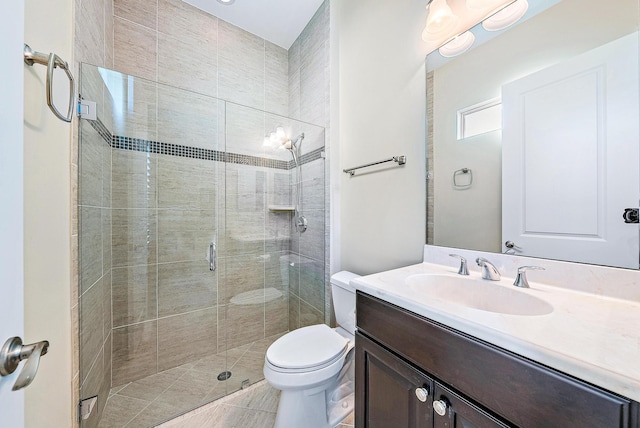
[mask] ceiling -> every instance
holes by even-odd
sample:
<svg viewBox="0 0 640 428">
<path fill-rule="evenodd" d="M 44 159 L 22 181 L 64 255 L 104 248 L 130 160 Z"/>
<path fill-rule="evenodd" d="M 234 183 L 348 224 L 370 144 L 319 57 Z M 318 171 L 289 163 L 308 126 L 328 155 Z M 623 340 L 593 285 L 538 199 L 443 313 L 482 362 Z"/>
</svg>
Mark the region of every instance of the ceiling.
<svg viewBox="0 0 640 428">
<path fill-rule="evenodd" d="M 304 29 L 324 0 L 236 0 L 232 5 L 224 5 L 215 0 L 182 0 L 200 9 L 288 50 L 293 43 Z"/>
</svg>

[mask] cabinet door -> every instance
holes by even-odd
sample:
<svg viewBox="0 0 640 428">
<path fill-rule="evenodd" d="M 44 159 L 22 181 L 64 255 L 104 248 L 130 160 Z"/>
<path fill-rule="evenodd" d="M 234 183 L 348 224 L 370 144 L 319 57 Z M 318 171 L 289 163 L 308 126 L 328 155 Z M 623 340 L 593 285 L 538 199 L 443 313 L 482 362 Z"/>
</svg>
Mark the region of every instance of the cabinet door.
<svg viewBox="0 0 640 428">
<path fill-rule="evenodd" d="M 433 381 L 427 376 L 414 368 L 396 356 L 360 334 L 356 333 L 356 411 L 355 426 L 359 428 L 387 428 L 391 427 L 404 428 L 426 428 L 432 426 L 432 401 Z M 427 392 L 421 397 L 424 401 L 418 398 L 419 394 Z"/>
<path fill-rule="evenodd" d="M 508 427 L 511 426 L 501 422 L 492 416 L 439 383 L 436 383 L 433 398 L 433 406 L 434 412 L 433 416 L 434 428 L 485 428 Z"/>
</svg>

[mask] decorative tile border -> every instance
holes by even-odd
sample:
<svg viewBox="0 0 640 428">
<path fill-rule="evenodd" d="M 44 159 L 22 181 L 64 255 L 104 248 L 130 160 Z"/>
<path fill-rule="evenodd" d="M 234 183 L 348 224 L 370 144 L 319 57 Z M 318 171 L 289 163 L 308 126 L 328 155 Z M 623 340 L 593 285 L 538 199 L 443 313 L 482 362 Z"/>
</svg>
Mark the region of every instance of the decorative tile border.
<svg viewBox="0 0 640 428">
<path fill-rule="evenodd" d="M 143 152 L 223 162 L 251 166 L 288 170 L 295 168 L 294 160 L 288 161 L 240 154 L 208 149 L 187 146 L 128 137 L 112 135 L 100 119 L 94 120 L 88 120 L 91 125 L 99 134 L 112 148 L 117 149 Z M 323 157 L 324 147 L 321 147 L 303 155 L 300 158 L 301 164 L 305 164 Z"/>
</svg>

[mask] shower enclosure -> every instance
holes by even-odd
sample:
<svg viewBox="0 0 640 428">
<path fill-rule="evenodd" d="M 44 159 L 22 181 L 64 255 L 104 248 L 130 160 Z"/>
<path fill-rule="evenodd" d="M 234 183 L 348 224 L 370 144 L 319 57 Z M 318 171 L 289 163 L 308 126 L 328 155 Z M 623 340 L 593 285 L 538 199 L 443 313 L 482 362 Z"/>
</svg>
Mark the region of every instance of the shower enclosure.
<svg viewBox="0 0 640 428">
<path fill-rule="evenodd" d="M 307 123 L 91 65 L 81 64 L 80 93 L 84 103 L 96 102 L 96 119 L 84 115 L 79 125 L 78 218 L 79 225 L 80 389 L 82 427 L 151 426 L 261 380 L 265 352 L 270 343 L 289 330 L 325 321 L 325 203 L 324 128 Z M 300 143 L 295 161 L 286 146 L 293 142 Z M 266 144 L 271 133 L 279 130 L 277 144 Z M 305 232 L 296 225 L 302 213 L 307 223 Z M 304 142 L 294 140 L 304 133 Z"/>
</svg>

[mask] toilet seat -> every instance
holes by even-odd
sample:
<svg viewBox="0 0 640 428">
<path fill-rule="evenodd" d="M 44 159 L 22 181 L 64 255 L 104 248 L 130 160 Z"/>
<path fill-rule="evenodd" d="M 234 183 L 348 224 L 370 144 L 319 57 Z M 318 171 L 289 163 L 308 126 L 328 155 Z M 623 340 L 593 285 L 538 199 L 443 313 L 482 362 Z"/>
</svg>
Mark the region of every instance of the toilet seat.
<svg viewBox="0 0 640 428">
<path fill-rule="evenodd" d="M 274 342 L 267 351 L 265 359 L 272 369 L 281 372 L 297 373 L 318 370 L 331 365 L 344 357 L 349 347 L 349 341 L 324 324 L 320 324 L 298 329 L 283 336 Z"/>
</svg>

